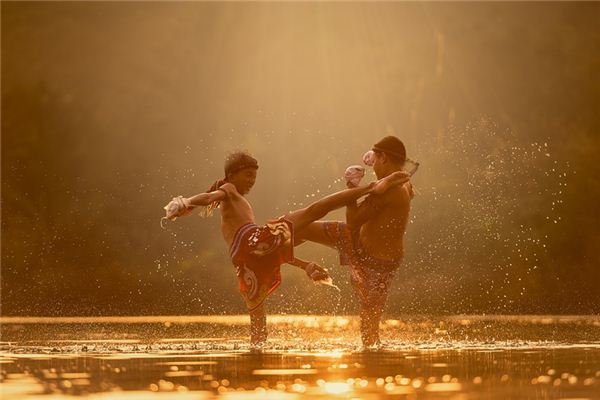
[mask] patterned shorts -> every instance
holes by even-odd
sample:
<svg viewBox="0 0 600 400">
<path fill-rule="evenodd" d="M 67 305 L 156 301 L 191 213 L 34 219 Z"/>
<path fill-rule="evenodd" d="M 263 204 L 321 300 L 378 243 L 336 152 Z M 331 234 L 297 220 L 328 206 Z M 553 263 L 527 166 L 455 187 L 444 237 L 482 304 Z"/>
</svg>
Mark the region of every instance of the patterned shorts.
<svg viewBox="0 0 600 400">
<path fill-rule="evenodd" d="M 281 283 L 281 277 L 280 268 L 281 264 L 292 261 L 294 257 L 293 252 L 293 231 L 292 222 L 283 219 L 269 221 L 265 226 L 260 226 L 250 223 L 243 226 L 236 233 L 230 249 L 230 255 L 238 277 L 240 291 L 249 311 L 251 311 L 260 306 L 263 302 Z"/>
<path fill-rule="evenodd" d="M 386 301 L 390 285 L 396 270 L 399 266 L 401 261 L 393 260 L 382 260 L 369 255 L 360 244 L 358 231 L 351 231 L 348 227 L 346 223 L 335 221 L 325 221 L 324 228 L 327 236 L 334 244 L 340 255 L 340 265 L 349 265 L 351 274 L 351 282 L 356 291 L 363 306 L 370 307 L 383 307 Z"/>
</svg>

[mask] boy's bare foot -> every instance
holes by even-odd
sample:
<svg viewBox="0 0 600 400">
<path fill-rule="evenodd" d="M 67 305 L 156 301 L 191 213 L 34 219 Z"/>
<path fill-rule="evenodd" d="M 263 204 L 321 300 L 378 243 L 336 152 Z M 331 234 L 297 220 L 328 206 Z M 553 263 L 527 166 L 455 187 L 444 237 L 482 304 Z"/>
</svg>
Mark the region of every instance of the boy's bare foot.
<svg viewBox="0 0 600 400">
<path fill-rule="evenodd" d="M 362 346 L 359 351 L 361 353 L 377 353 L 382 352 L 385 350 L 382 345 L 381 343 L 376 343 L 378 344 L 367 346 Z"/>
<path fill-rule="evenodd" d="M 403 171 L 397 171 L 375 182 L 371 190 L 371 193 L 376 194 L 383 194 L 392 187 L 402 185 L 410 180 L 410 173 Z"/>
<path fill-rule="evenodd" d="M 266 342 L 259 342 L 255 343 L 251 343 L 249 349 L 250 353 L 259 354 L 264 352 L 266 346 Z"/>
</svg>

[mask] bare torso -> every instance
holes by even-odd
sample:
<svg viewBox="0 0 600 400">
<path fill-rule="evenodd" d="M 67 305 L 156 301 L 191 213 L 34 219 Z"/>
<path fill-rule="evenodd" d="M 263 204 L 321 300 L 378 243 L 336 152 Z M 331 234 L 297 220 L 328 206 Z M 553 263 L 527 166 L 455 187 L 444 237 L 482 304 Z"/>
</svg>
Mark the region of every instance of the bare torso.
<svg viewBox="0 0 600 400">
<path fill-rule="evenodd" d="M 409 182 L 408 184 L 391 189 L 381 196 L 386 196 L 385 201 L 385 205 L 371 218 L 361 226 L 360 235 L 360 241 L 363 247 L 371 256 L 382 259 L 393 260 L 402 259 L 404 251 L 403 240 L 410 209 L 410 202 L 412 195 L 412 190 Z"/>
<path fill-rule="evenodd" d="M 226 183 L 220 187 L 227 193 L 227 197 L 220 203 L 221 217 L 221 228 L 223 236 L 228 245 L 231 245 L 235 235 L 239 228 L 248 223 L 254 223 L 255 217 L 251 205 L 236 189 L 234 185 L 230 183 Z"/>
</svg>

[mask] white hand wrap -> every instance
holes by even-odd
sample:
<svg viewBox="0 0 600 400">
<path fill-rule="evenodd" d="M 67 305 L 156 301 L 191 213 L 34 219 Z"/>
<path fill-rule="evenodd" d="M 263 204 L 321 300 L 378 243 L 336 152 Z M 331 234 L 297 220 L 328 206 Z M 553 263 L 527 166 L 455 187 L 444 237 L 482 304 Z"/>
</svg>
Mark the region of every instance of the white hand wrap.
<svg viewBox="0 0 600 400">
<path fill-rule="evenodd" d="M 344 177 L 347 183 L 349 183 L 354 187 L 358 186 L 361 180 L 365 174 L 365 168 L 359 165 L 352 165 L 347 168 L 344 174 Z"/>
<path fill-rule="evenodd" d="M 369 166 L 373 166 L 375 159 L 375 152 L 372 150 L 370 150 L 364 154 L 363 157 L 363 161 L 365 165 Z"/>
<path fill-rule="evenodd" d="M 164 208 L 166 210 L 166 214 L 165 218 L 170 220 L 174 220 L 178 217 L 182 216 L 190 212 L 188 209 L 190 206 L 189 200 L 181 196 L 173 198 L 173 200 L 167 204 Z"/>
</svg>

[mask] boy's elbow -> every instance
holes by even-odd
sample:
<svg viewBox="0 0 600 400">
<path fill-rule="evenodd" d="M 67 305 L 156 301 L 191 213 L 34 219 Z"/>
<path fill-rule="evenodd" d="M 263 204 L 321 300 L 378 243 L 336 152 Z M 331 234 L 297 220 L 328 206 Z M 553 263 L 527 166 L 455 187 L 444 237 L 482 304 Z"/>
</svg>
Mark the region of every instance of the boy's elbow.
<svg viewBox="0 0 600 400">
<path fill-rule="evenodd" d="M 211 203 L 205 194 L 200 194 L 191 198 L 191 204 L 194 206 L 206 206 Z"/>
</svg>

